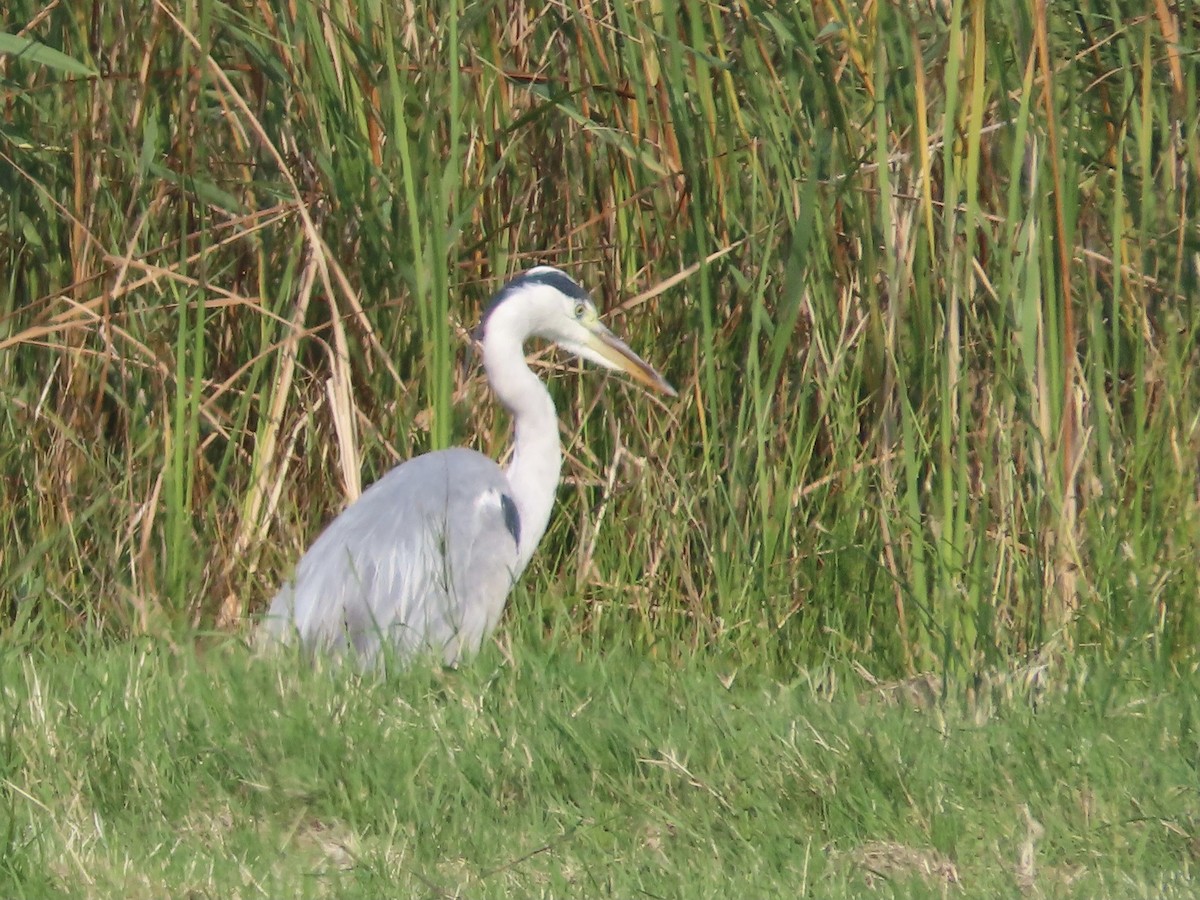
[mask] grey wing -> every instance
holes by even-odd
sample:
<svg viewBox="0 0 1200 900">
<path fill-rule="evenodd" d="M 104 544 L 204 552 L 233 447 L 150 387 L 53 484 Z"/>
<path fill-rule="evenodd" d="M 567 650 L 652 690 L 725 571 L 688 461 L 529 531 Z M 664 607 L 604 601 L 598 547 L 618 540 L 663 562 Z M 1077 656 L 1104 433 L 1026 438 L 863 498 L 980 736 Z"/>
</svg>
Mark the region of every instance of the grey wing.
<svg viewBox="0 0 1200 900">
<path fill-rule="evenodd" d="M 268 613 L 267 629 L 278 637 L 294 634 L 313 651 L 354 652 L 366 666 L 374 663 L 385 643 L 404 661 L 424 652 L 438 653 L 448 665 L 476 652 L 498 622 L 516 573 L 519 523 L 508 482 L 496 464 L 474 451 L 459 449 L 427 454 L 397 467 L 373 485 L 326 529 L 300 561 L 293 581 L 281 588 Z"/>
</svg>

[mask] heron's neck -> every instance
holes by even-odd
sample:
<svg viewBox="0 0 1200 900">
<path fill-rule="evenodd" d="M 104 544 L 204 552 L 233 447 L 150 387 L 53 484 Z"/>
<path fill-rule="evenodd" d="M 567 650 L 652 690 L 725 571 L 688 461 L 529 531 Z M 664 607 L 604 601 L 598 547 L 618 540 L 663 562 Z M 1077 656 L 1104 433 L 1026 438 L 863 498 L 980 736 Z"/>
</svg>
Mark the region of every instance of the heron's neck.
<svg viewBox="0 0 1200 900">
<path fill-rule="evenodd" d="M 560 475 L 562 460 L 556 411 L 551 397 L 543 384 L 525 363 L 521 338 L 515 335 L 489 334 L 483 350 L 484 365 L 492 389 L 514 418 L 514 453 L 506 473 L 520 518 L 520 536 L 518 550 L 518 575 L 525 569 L 546 529 Z"/>
</svg>

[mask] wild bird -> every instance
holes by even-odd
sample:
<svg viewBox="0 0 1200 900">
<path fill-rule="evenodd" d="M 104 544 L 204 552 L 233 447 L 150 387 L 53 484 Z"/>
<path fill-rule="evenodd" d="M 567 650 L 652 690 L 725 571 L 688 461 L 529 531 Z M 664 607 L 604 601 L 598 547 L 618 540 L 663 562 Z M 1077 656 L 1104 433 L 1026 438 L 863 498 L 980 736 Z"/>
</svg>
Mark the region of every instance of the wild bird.
<svg viewBox="0 0 1200 900">
<path fill-rule="evenodd" d="M 332 521 L 298 562 L 293 579 L 283 585 L 270 606 L 264 627 L 271 640 L 298 640 L 311 653 L 354 657 L 366 669 L 387 658 L 403 663 L 430 653 L 452 666 L 477 653 L 500 619 L 509 593 L 528 565 L 546 529 L 561 471 L 562 455 L 556 410 L 548 390 L 525 363 L 524 343 L 538 336 L 600 366 L 625 372 L 646 387 L 674 397 L 674 388 L 602 324 L 589 294 L 560 269 L 540 265 L 513 278 L 491 299 L 478 330 L 484 368 L 493 392 L 511 413 L 515 432 L 511 462 L 505 469 L 481 453 L 461 447 L 422 454 L 393 468 Z"/>
</svg>

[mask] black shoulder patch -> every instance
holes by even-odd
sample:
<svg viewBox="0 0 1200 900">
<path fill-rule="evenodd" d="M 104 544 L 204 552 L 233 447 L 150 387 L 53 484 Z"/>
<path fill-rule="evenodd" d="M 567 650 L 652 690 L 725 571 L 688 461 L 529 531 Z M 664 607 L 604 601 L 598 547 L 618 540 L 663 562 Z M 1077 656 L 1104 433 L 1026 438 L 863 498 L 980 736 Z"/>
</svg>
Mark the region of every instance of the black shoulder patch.
<svg viewBox="0 0 1200 900">
<path fill-rule="evenodd" d="M 515 543 L 519 546 L 520 540 L 520 518 L 518 510 L 514 501 L 508 494 L 501 494 L 500 499 L 501 507 L 506 528 L 513 538 Z"/>
</svg>

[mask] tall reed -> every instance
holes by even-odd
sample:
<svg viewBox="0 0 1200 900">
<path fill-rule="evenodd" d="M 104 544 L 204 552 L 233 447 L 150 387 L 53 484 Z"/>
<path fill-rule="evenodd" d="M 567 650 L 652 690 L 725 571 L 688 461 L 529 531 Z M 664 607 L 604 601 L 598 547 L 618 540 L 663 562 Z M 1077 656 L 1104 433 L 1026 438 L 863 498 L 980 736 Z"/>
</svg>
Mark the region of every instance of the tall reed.
<svg viewBox="0 0 1200 900">
<path fill-rule="evenodd" d="M 846 658 L 877 671 L 976 669 L 1010 656 L 1092 643 L 1111 653 L 1146 644 L 1167 660 L 1191 656 L 1198 639 L 1196 458 L 1200 452 L 1196 223 L 1198 19 L 1166 4 L 1148 18 L 1137 4 L 733 4 L 691 0 L 676 9 L 630 2 L 437 4 L 156 2 L 43 6 L 15 0 L 0 45 L 0 419 L 7 437 L 0 483 L 0 586 L 8 622 L 44 632 L 94 622 L 118 634 L 168 621 L 233 626 L 258 607 L 323 521 L 399 458 L 457 441 L 502 454 L 507 431 L 477 372 L 458 363 L 482 303 L 505 275 L 537 261 L 565 265 L 591 286 L 632 342 L 683 388 L 671 406 L 569 374 L 552 377 L 568 449 L 568 489 L 511 623 L 682 654 L 704 650 L 781 671 Z"/>
</svg>

